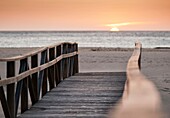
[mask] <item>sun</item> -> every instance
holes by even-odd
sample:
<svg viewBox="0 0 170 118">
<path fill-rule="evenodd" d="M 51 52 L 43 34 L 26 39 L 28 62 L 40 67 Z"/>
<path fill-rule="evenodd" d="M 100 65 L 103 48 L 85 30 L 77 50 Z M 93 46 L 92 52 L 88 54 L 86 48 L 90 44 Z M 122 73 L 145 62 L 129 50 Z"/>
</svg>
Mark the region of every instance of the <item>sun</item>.
<svg viewBox="0 0 170 118">
<path fill-rule="evenodd" d="M 109 30 L 111 31 L 121 31 L 116 27 L 114 27 Z"/>
</svg>

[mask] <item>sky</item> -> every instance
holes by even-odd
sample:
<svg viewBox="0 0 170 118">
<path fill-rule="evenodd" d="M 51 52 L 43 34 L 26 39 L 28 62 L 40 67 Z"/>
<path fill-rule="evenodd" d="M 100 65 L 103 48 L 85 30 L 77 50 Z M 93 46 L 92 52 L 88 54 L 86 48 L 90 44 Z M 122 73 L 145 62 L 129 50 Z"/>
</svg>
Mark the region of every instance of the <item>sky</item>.
<svg viewBox="0 0 170 118">
<path fill-rule="evenodd" d="M 135 30 L 149 30 L 170 31 L 170 0 L 0 0 L 0 30 L 108 30 L 116 31 Z"/>
</svg>

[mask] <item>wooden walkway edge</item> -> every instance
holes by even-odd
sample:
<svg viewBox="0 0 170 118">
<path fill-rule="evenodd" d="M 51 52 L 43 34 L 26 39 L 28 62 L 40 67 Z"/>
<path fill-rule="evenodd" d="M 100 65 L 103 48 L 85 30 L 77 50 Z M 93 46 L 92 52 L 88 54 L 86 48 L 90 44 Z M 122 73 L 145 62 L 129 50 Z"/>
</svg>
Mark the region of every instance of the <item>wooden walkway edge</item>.
<svg viewBox="0 0 170 118">
<path fill-rule="evenodd" d="M 153 82 L 151 82 L 148 78 L 144 76 L 140 70 L 141 66 L 141 61 L 142 45 L 140 42 L 136 42 L 134 51 L 131 57 L 128 62 L 127 67 L 127 80 L 125 85 L 125 89 L 123 95 L 122 100 L 119 104 L 115 111 L 114 110 L 113 118 L 164 118 L 166 117 L 162 110 L 161 105 L 162 107 L 161 99 L 158 91 L 156 87 Z"/>
<path fill-rule="evenodd" d="M 79 73 L 74 76 L 68 78 L 61 82 L 57 87 L 53 89 L 48 93 L 37 103 L 33 106 L 32 106 L 30 110 L 27 111 L 20 116 L 20 118 L 50 118 L 48 117 L 62 118 L 107 118 L 110 110 L 117 102 L 122 96 L 123 91 L 126 78 L 126 73 L 124 72 L 102 73 L 98 72 L 100 73 Z"/>
</svg>

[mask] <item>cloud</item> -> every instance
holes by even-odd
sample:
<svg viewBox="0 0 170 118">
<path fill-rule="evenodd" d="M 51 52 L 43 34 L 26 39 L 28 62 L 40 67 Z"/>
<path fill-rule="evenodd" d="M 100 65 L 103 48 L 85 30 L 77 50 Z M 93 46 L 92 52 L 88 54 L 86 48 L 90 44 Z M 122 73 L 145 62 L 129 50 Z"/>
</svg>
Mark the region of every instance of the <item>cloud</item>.
<svg viewBox="0 0 170 118">
<path fill-rule="evenodd" d="M 125 22 L 123 23 L 110 24 L 106 24 L 105 26 L 114 27 L 124 26 L 138 24 L 143 24 L 143 22 Z"/>
</svg>

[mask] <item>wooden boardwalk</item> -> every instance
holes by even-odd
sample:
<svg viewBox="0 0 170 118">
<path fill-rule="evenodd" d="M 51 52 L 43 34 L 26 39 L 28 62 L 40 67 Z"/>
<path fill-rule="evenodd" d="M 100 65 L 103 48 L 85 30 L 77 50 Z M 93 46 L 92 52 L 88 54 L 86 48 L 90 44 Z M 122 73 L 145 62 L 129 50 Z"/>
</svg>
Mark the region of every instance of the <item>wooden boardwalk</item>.
<svg viewBox="0 0 170 118">
<path fill-rule="evenodd" d="M 133 53 L 128 62 L 126 72 L 107 72 L 79 73 L 78 44 L 76 43 L 71 43 L 65 42 L 60 44 L 56 44 L 36 50 L 27 54 L 9 58 L 0 58 L 0 62 L 5 63 L 6 75 L 5 79 L 0 77 L 0 99 L 5 118 L 14 118 L 18 117 L 23 118 L 47 118 L 51 117 L 58 118 L 73 118 L 77 117 L 90 118 L 107 118 L 111 109 L 113 114 L 111 114 L 112 118 L 162 118 L 163 113 L 161 111 L 161 100 L 158 92 L 153 83 L 146 78 L 140 71 L 141 65 L 141 56 L 142 46 L 140 42 L 135 43 L 135 48 Z M 116 103 L 121 99 L 122 102 Z M 30 101 L 28 100 L 30 95 Z"/>
<path fill-rule="evenodd" d="M 20 116 L 22 118 L 45 118 L 49 117 L 62 118 L 73 118 L 77 117 L 88 118 L 105 118 L 109 115 L 108 114 L 109 111 L 122 96 L 123 91 L 126 78 L 126 73 L 124 72 L 103 73 L 79 73 L 66 79 L 60 83 L 57 87 L 53 89 L 44 96 L 41 100 Z"/>
</svg>

